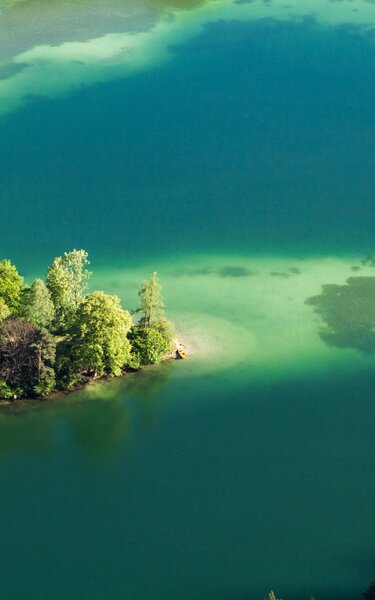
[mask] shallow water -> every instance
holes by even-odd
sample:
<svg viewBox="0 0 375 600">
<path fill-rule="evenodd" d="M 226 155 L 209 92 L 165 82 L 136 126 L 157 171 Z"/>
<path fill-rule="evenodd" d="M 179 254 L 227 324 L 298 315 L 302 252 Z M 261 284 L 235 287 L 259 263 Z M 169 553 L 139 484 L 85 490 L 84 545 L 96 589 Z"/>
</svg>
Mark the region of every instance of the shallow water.
<svg viewBox="0 0 375 600">
<path fill-rule="evenodd" d="M 1 595 L 8 600 L 62 598 L 167 600 L 172 599 L 258 600 L 272 588 L 285 600 L 301 600 L 314 594 L 318 600 L 357 600 L 374 575 L 374 361 L 370 323 L 363 329 L 363 305 L 373 310 L 372 279 L 360 298 L 338 287 L 352 303 L 344 308 L 331 296 L 336 333 L 345 333 L 343 345 L 325 334 L 322 285 L 344 286 L 349 277 L 375 278 L 373 259 L 363 260 L 373 245 L 375 46 L 373 39 L 375 6 L 368 2 L 228 2 L 191 3 L 190 10 L 174 10 L 172 2 L 95 5 L 77 4 L 47 10 L 43 2 L 1 3 L 0 27 L 20 33 L 2 39 L 0 200 L 1 254 L 14 259 L 28 280 L 43 275 L 53 256 L 76 246 L 89 250 L 95 275 L 91 287 L 119 294 L 128 309 L 136 306 L 138 284 L 155 268 L 161 277 L 167 309 L 191 353 L 188 361 L 177 361 L 45 403 L 8 408 L 0 413 Z M 35 28 L 38 12 L 44 16 Z"/>
</svg>

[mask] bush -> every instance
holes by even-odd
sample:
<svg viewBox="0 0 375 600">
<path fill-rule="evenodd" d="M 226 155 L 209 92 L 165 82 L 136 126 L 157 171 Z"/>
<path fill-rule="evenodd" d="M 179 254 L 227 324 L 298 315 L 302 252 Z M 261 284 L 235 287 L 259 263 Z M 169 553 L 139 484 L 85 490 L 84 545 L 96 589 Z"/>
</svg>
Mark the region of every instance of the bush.
<svg viewBox="0 0 375 600">
<path fill-rule="evenodd" d="M 0 398 L 6 400 L 11 398 L 14 396 L 14 392 L 12 390 L 4 380 L 0 380 Z"/>
<path fill-rule="evenodd" d="M 171 350 L 174 344 L 176 337 L 176 333 L 174 325 L 169 320 L 163 317 L 156 321 L 153 326 L 153 329 L 159 332 L 163 337 L 168 345 L 168 350 Z"/>
<path fill-rule="evenodd" d="M 161 362 L 170 348 L 170 344 L 163 336 L 160 332 L 152 328 L 144 328 L 137 326 L 132 328 L 130 335 L 130 339 L 132 347 L 132 354 L 140 359 L 140 365 L 156 364 Z"/>
</svg>

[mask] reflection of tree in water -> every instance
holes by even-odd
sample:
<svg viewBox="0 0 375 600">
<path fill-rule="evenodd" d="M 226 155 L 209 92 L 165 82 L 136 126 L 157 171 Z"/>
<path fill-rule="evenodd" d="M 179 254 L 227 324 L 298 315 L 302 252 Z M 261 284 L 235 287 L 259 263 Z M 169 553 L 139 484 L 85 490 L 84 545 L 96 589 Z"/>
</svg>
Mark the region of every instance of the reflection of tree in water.
<svg viewBox="0 0 375 600">
<path fill-rule="evenodd" d="M 158 401 L 160 394 L 167 382 L 171 373 L 173 366 L 173 361 L 168 361 L 156 367 L 151 367 L 140 372 L 133 378 L 133 383 L 128 387 L 129 392 L 136 400 L 135 404 L 137 421 L 138 427 L 143 431 L 151 431 L 155 430 L 157 424 L 159 413 L 159 405 Z"/>
<path fill-rule="evenodd" d="M 173 360 L 169 360 L 156 367 L 152 366 L 144 369 L 135 374 L 127 387 L 128 393 L 142 400 L 149 400 L 154 399 L 161 391 L 165 385 L 171 373 L 171 369 L 173 368 Z"/>
<path fill-rule="evenodd" d="M 350 277 L 344 285 L 324 284 L 322 294 L 306 299 L 306 304 L 314 307 L 316 312 L 320 315 L 325 323 L 325 327 L 320 332 L 321 339 L 329 345 L 345 348 L 354 348 L 362 352 L 369 353 L 375 352 L 375 277 Z"/>
<path fill-rule="evenodd" d="M 44 402 L 28 402 L 16 403 L 3 408 L 0 414 L 0 455 L 11 455 L 15 453 L 45 454 L 58 444 L 63 431 L 63 441 L 70 437 L 88 454 L 97 458 L 115 455 L 120 447 L 129 442 L 132 437 L 155 430 L 159 411 L 158 398 L 169 377 L 174 361 L 168 361 L 156 367 L 151 367 L 113 382 L 98 383 L 73 394 L 65 396 L 63 400 Z"/>
<path fill-rule="evenodd" d="M 87 391 L 91 397 L 86 400 L 72 404 L 63 416 L 75 441 L 84 449 L 96 457 L 105 457 L 116 452 L 119 447 L 127 443 L 141 431 L 154 430 L 157 419 L 158 407 L 156 400 L 169 377 L 172 360 L 156 367 L 150 367 L 116 381 L 95 385 L 89 390 L 83 390 L 82 395 Z"/>
<path fill-rule="evenodd" d="M 25 405 L 21 409 L 13 410 L 3 410 L 0 414 L 0 457 L 16 453 L 20 454 L 25 453 L 38 456 L 43 455 L 48 451 L 53 444 L 54 438 L 54 424 L 48 411 L 30 410 L 25 411 Z"/>
<path fill-rule="evenodd" d="M 123 403 L 121 400 L 103 399 L 84 402 L 78 404 L 72 407 L 65 416 L 65 421 L 69 428 L 69 432 L 76 443 L 82 448 L 89 452 L 90 455 L 99 456 L 106 456 L 112 453 L 128 435 L 130 421 L 132 416 L 130 407 Z"/>
</svg>

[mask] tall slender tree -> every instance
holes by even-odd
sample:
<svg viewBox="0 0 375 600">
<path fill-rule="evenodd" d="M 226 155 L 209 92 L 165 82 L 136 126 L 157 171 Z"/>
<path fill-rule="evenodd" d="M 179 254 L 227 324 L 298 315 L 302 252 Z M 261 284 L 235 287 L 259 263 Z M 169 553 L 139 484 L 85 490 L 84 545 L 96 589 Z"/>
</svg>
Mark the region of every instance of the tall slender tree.
<svg viewBox="0 0 375 600">
<path fill-rule="evenodd" d="M 4 260 L 0 262 L 0 297 L 8 307 L 11 314 L 16 315 L 20 309 L 23 283 L 23 278 L 19 274 L 16 267 L 12 264 L 10 260 Z"/>
<path fill-rule="evenodd" d="M 36 279 L 31 287 L 26 291 L 25 296 L 24 308 L 22 314 L 26 320 L 40 327 L 44 327 L 48 328 L 54 319 L 55 313 L 54 305 L 51 296 L 50 292 L 42 280 Z"/>
<path fill-rule="evenodd" d="M 146 328 L 152 328 L 158 320 L 164 318 L 164 304 L 161 295 L 161 286 L 158 280 L 157 272 L 153 272 L 149 279 L 144 282 L 141 287 L 139 292 L 140 304 L 139 312 L 143 313 L 143 317 L 141 319 L 141 324 Z"/>
<path fill-rule="evenodd" d="M 86 268 L 89 263 L 87 251 L 82 250 L 74 250 L 56 258 L 47 272 L 47 287 L 51 295 L 55 310 L 54 328 L 61 333 L 68 331 L 74 320 L 74 316 L 81 302 L 89 279 L 92 273 Z"/>
</svg>

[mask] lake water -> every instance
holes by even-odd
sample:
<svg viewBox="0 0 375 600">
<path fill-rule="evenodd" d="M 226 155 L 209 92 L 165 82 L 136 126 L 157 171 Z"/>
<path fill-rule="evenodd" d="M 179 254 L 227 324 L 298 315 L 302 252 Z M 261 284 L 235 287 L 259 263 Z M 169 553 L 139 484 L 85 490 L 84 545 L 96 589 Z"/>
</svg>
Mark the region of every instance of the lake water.
<svg viewBox="0 0 375 600">
<path fill-rule="evenodd" d="M 69 2 L 51 7 L 42 0 L 0 1 L 0 255 L 14 260 L 28 281 L 44 274 L 53 257 L 77 246 L 89 250 L 95 275 L 91 286 L 120 295 L 126 307 L 135 308 L 139 283 L 155 268 L 161 277 L 167 310 L 192 353 L 188 361 L 172 362 L 49 402 L 3 409 L 0 415 L 0 596 L 7 600 L 261 600 L 273 588 L 282 600 L 359 600 L 375 574 L 375 365 L 373 276 L 375 157 L 375 4 L 365 0 L 330 0 L 171 2 Z"/>
</svg>

